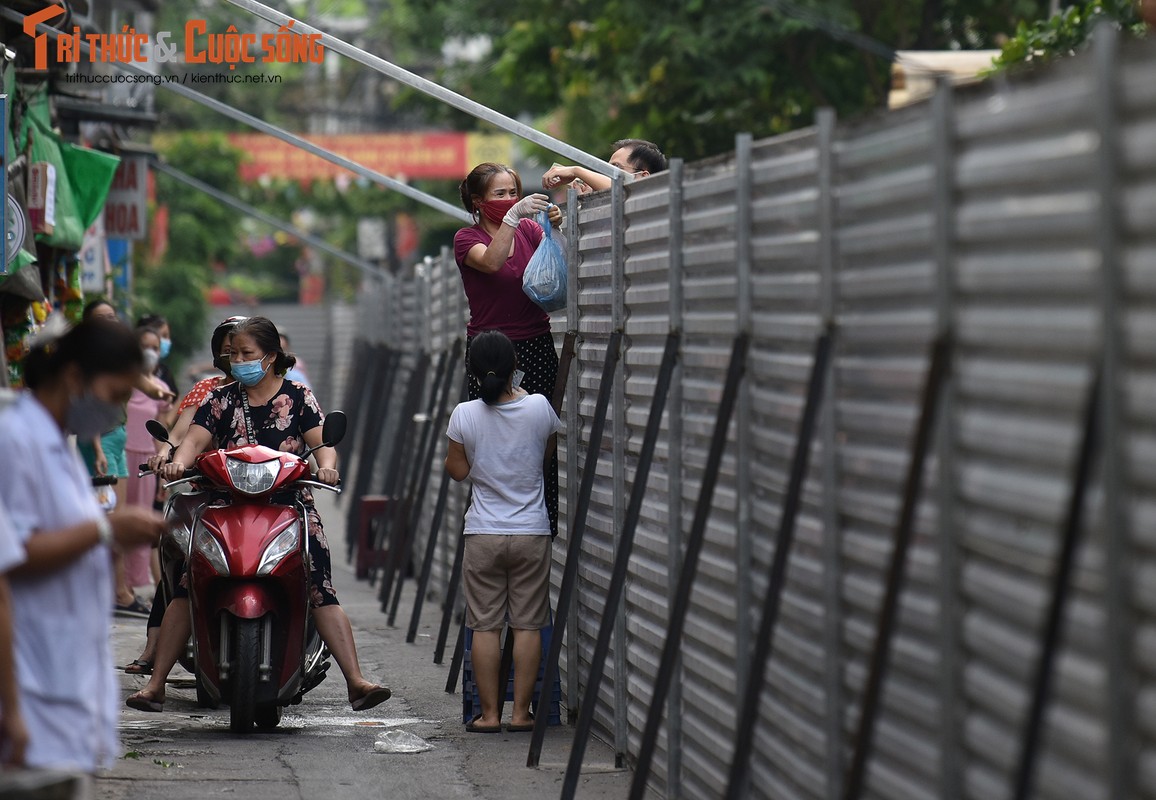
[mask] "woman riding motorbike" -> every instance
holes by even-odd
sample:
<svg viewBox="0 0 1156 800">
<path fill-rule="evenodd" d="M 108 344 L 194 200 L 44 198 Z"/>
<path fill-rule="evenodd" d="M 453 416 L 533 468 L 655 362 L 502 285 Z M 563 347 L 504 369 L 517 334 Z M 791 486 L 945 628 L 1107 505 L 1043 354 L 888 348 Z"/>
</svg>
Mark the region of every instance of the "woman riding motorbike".
<svg viewBox="0 0 1156 800">
<path fill-rule="evenodd" d="M 212 391 L 198 409 L 187 434 L 161 473 L 166 480 L 179 480 L 197 456 L 215 440 L 218 447 L 225 449 L 247 444 L 259 444 L 284 452 L 304 453 L 307 448 L 316 447 L 317 481 L 334 486 L 339 480 L 334 449 L 321 446 L 322 412 L 310 389 L 282 378 L 295 359 L 282 350 L 277 329 L 266 317 L 251 317 L 236 324 L 230 336 L 231 372 L 238 382 Z M 310 492 L 303 490 L 301 498 L 308 514 L 310 535 L 312 615 L 317 631 L 341 669 L 346 680 L 350 705 L 356 711 L 372 708 L 390 697 L 390 689 L 368 681 L 361 672 L 350 623 L 332 587 L 330 551 Z M 148 684 L 125 701 L 137 710 L 162 711 L 166 678 L 185 647 L 191 628 L 187 597 L 175 597 L 166 613 L 158 636 L 155 666 Z"/>
</svg>

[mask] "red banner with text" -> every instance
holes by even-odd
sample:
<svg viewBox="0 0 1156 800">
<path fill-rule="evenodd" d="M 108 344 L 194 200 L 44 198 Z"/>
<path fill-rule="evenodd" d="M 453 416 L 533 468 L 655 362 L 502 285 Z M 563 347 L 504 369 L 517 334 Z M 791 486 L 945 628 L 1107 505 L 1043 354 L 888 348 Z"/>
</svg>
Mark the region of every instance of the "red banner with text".
<svg viewBox="0 0 1156 800">
<path fill-rule="evenodd" d="M 463 179 L 476 164 L 486 161 L 509 163 L 512 156 L 512 137 L 505 134 L 486 134 L 451 132 L 384 133 L 302 136 L 310 142 L 381 174 L 401 180 L 420 179 Z M 229 143 L 247 153 L 240 167 L 241 180 L 252 181 L 266 176 L 302 181 L 334 178 L 340 175 L 352 177 L 352 173 L 328 161 L 275 138 L 261 134 L 228 133 Z"/>
</svg>

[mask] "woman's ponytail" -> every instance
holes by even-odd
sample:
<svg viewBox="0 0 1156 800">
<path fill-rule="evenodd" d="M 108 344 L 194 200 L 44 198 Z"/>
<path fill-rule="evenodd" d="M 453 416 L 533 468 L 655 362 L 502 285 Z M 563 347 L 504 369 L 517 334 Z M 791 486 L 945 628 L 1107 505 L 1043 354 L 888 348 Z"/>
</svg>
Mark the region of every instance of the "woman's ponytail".
<svg viewBox="0 0 1156 800">
<path fill-rule="evenodd" d="M 480 398 L 488 405 L 495 405 L 509 385 L 516 363 L 515 351 L 512 343 L 501 331 L 491 330 L 480 333 L 472 339 L 469 346 L 470 368 L 478 382 Z"/>
</svg>

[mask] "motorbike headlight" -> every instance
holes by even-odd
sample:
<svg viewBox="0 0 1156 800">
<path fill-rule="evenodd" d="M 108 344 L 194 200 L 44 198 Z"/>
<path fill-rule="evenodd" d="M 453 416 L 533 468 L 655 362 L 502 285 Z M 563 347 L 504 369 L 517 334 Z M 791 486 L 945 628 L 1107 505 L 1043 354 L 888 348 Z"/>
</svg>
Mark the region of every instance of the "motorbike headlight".
<svg viewBox="0 0 1156 800">
<path fill-rule="evenodd" d="M 224 551 L 220 543 L 203 524 L 198 524 L 195 535 L 194 544 L 196 551 L 202 554 L 213 568 L 220 575 L 229 575 L 230 572 Z"/>
<path fill-rule="evenodd" d="M 228 458 L 226 462 L 227 471 L 231 482 L 234 488 L 243 493 L 257 495 L 265 492 L 271 489 L 280 471 L 281 466 L 278 460 L 256 463 L 250 463 L 233 458 Z"/>
<path fill-rule="evenodd" d="M 297 522 L 293 522 L 286 529 L 276 536 L 272 542 L 267 546 L 261 558 L 257 571 L 258 575 L 269 575 L 287 555 L 296 549 L 300 534 L 300 527 Z"/>
<path fill-rule="evenodd" d="M 186 554 L 189 552 L 190 542 L 192 537 L 189 528 L 184 525 L 177 525 L 170 529 L 169 535 L 177 548 L 179 548 L 180 552 Z"/>
</svg>

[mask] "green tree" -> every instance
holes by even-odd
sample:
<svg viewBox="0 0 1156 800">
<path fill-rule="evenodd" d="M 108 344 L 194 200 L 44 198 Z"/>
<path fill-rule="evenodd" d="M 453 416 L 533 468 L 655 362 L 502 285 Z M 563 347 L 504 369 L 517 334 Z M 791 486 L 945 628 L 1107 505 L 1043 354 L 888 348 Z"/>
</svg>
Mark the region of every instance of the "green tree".
<svg viewBox="0 0 1156 800">
<path fill-rule="evenodd" d="M 235 212 L 217 201 L 159 172 L 157 178 L 157 203 L 169 209 L 169 236 L 167 252 L 158 262 L 138 257 L 139 270 L 136 277 L 135 296 L 138 313 L 159 313 L 169 319 L 176 355 L 188 355 L 204 345 L 199 339 L 207 313 L 206 292 L 212 281 L 214 265 L 229 263 L 238 249 L 239 221 Z M 241 154 L 220 135 L 185 134 L 175 137 L 163 148 L 161 154 L 170 165 L 228 193 L 235 194 L 239 185 L 238 170 Z"/>
<path fill-rule="evenodd" d="M 514 117 L 525 111 L 551 120 L 561 138 L 587 151 L 604 154 L 609 142 L 627 135 L 657 141 L 668 153 L 693 159 L 731 150 L 736 132 L 767 136 L 811 124 L 816 108 L 830 105 L 843 117 L 884 106 L 890 83 L 890 57 L 895 49 L 972 49 L 992 47 L 1021 20 L 1046 14 L 1047 0 L 898 0 L 884 4 L 871 0 L 731 0 L 722 4 L 696 0 L 673 4 L 654 0 L 559 0 L 544 14 L 540 3 L 523 0 L 466 9 L 436 0 L 409 0 L 428 29 L 440 20 L 445 37 L 481 33 L 493 36 L 492 56 L 480 64 L 449 65 L 442 74 L 445 81 L 458 91 Z"/>
<path fill-rule="evenodd" d="M 1074 54 L 1085 47 L 1095 27 L 1105 21 L 1123 28 L 1136 35 L 1142 35 L 1147 29 L 1139 17 L 1135 0 L 1092 0 L 1088 2 L 1071 5 L 1059 13 L 1044 19 L 1020 22 L 1013 36 L 1004 44 L 1000 56 L 995 60 L 993 72 L 1027 66 L 1039 66 L 1060 57 Z"/>
</svg>

